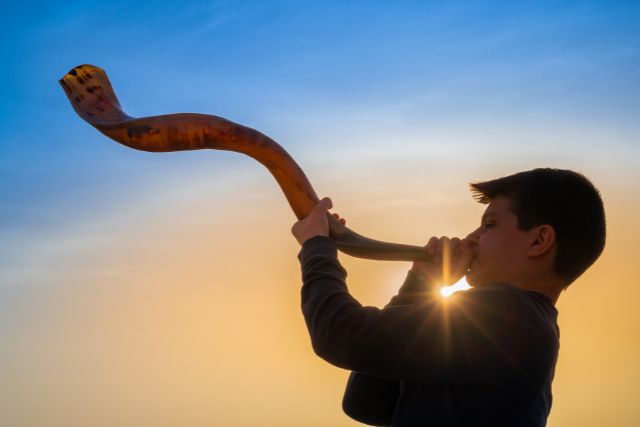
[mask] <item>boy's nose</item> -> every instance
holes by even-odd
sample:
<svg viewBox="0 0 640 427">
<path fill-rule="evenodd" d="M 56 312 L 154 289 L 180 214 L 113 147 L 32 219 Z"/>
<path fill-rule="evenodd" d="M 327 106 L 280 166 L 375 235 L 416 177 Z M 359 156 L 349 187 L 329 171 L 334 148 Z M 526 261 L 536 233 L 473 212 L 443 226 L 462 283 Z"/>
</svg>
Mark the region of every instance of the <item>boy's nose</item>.
<svg viewBox="0 0 640 427">
<path fill-rule="evenodd" d="M 475 246 L 478 242 L 478 229 L 476 229 L 465 237 L 466 241 L 467 240 Z"/>
</svg>

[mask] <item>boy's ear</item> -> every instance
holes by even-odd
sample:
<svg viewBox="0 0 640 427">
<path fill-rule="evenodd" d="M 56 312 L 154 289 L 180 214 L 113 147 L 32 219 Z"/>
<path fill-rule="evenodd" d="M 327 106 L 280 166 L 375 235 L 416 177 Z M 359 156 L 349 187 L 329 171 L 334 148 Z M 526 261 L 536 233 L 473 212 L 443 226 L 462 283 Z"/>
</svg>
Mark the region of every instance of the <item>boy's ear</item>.
<svg viewBox="0 0 640 427">
<path fill-rule="evenodd" d="M 554 228 L 549 225 L 541 225 L 532 228 L 529 232 L 529 244 L 526 251 L 526 254 L 531 257 L 538 257 L 543 255 L 552 249 L 554 244 L 556 241 L 556 234 Z"/>
</svg>

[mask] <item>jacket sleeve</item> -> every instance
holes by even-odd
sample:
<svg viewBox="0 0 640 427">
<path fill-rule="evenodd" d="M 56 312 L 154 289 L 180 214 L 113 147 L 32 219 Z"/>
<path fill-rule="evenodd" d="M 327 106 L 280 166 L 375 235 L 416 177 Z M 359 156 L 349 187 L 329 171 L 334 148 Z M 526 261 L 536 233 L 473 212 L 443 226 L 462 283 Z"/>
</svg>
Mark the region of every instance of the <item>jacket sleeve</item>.
<svg viewBox="0 0 640 427">
<path fill-rule="evenodd" d="M 349 377 L 342 402 L 343 411 L 352 418 L 366 424 L 380 426 L 387 426 L 391 424 L 397 401 L 400 395 L 400 381 L 383 378 L 353 371 Z M 403 284 L 400 288 L 397 295 L 392 298 L 387 307 L 397 305 L 410 305 L 422 298 L 427 298 L 435 290 L 433 285 L 429 285 L 424 278 L 410 269 Z"/>
<path fill-rule="evenodd" d="M 518 363 L 520 352 L 518 334 L 517 301 L 509 289 L 499 286 L 488 286 L 457 293 L 446 299 L 428 298 L 410 305 L 392 305 L 381 309 L 362 305 L 349 294 L 345 281 L 347 273 L 337 260 L 337 248 L 331 239 L 317 235 L 304 243 L 299 254 L 302 270 L 302 310 L 314 350 L 321 358 L 338 367 L 386 379 L 428 383 L 464 383 L 501 384 L 511 380 L 521 367 Z"/>
</svg>

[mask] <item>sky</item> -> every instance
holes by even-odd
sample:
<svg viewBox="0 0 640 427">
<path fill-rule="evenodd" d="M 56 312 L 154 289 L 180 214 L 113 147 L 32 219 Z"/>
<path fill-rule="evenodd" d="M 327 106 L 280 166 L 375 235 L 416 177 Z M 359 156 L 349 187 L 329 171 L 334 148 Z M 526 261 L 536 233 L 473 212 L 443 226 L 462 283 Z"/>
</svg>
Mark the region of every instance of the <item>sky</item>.
<svg viewBox="0 0 640 427">
<path fill-rule="evenodd" d="M 484 207 L 471 199 L 467 184 L 537 167 L 561 167 L 585 173 L 601 191 L 607 213 L 608 239 L 602 258 L 558 299 L 560 347 L 549 426 L 637 426 L 640 422 L 636 396 L 640 393 L 640 339 L 635 244 L 640 238 L 640 171 L 640 3 L 628 1 L 396 1 L 280 1 L 136 2 L 112 1 L 34 2 L 4 2 L 0 25 L 1 81 L 0 128 L 0 424 L 15 426 L 262 425 L 356 426 L 339 408 L 348 372 L 327 364 L 313 354 L 300 310 L 298 246 L 290 231 L 295 218 L 271 175 L 256 161 L 237 153 L 210 151 L 153 154 L 131 150 L 104 137 L 75 114 L 57 82 L 72 66 L 88 63 L 105 68 L 125 111 L 136 117 L 187 111 L 215 114 L 259 130 L 275 139 L 296 159 L 320 196 L 328 196 L 352 229 L 371 238 L 421 246 L 433 235 L 464 236 L 477 227 Z M 340 255 L 352 294 L 364 305 L 383 306 L 395 294 L 411 265 L 407 262 L 376 262 Z"/>
</svg>

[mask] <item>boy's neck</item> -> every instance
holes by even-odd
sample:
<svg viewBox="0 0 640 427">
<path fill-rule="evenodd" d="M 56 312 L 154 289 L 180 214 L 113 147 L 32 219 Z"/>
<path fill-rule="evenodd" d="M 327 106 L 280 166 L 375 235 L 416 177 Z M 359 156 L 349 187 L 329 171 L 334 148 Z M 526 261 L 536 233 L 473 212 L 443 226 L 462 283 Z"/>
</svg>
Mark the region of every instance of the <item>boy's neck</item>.
<svg viewBox="0 0 640 427">
<path fill-rule="evenodd" d="M 514 285 L 520 289 L 529 291 L 533 291 L 541 293 L 549 297 L 555 306 L 561 292 L 562 286 L 561 282 L 558 280 L 551 279 L 553 280 L 543 280 L 526 282 L 514 283 Z"/>
</svg>

